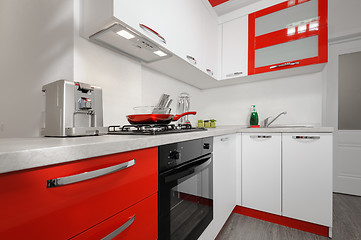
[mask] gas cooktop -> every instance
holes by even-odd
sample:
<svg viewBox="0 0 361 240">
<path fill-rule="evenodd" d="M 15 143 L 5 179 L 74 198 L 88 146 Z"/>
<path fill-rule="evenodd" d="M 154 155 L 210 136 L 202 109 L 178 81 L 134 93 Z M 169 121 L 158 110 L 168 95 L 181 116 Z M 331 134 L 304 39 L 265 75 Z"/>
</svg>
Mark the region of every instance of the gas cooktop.
<svg viewBox="0 0 361 240">
<path fill-rule="evenodd" d="M 121 126 L 119 125 L 113 126 L 109 126 L 108 129 L 108 134 L 121 135 L 153 135 L 166 134 L 179 133 L 190 132 L 201 131 L 205 131 L 208 129 L 202 128 L 193 128 L 190 124 L 178 125 L 177 126 L 173 124 L 169 124 L 165 125 L 125 125 Z"/>
</svg>

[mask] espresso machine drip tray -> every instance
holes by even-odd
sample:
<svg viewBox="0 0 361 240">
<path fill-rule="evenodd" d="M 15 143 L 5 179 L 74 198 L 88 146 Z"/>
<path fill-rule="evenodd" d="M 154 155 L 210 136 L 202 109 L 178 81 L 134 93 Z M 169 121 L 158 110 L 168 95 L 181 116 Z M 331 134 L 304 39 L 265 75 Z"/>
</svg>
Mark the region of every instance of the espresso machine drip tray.
<svg viewBox="0 0 361 240">
<path fill-rule="evenodd" d="M 108 128 L 106 127 L 78 127 L 74 128 L 66 128 L 65 130 L 66 136 L 89 136 L 102 135 L 107 134 L 108 130 Z"/>
</svg>

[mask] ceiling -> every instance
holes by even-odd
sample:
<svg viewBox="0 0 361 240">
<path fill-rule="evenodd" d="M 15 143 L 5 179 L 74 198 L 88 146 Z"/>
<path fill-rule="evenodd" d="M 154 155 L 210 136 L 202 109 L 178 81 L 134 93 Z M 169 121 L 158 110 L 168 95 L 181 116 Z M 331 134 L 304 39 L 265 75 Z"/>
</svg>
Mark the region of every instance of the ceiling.
<svg viewBox="0 0 361 240">
<path fill-rule="evenodd" d="M 220 16 L 233 11 L 237 9 L 241 8 L 254 3 L 261 0 L 208 0 L 214 9 L 217 15 Z"/>
</svg>

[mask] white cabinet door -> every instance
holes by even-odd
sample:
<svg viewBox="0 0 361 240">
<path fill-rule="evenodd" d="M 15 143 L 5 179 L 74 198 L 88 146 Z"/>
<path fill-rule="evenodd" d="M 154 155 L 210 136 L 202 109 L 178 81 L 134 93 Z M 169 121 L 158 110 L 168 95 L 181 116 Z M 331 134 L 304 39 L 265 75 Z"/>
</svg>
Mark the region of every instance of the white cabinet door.
<svg viewBox="0 0 361 240">
<path fill-rule="evenodd" d="M 217 55 L 211 53 L 217 53 L 217 29 L 218 25 L 217 18 L 211 15 L 201 0 L 174 0 L 170 1 L 162 0 L 151 0 L 153 1 L 137 0 L 128 1 L 122 0 L 114 0 L 114 16 L 140 32 L 155 40 L 163 46 L 188 62 L 193 63 L 187 56 L 193 57 L 196 61 L 195 66 L 206 73 L 206 68 L 212 68 L 215 72 Z M 152 29 L 159 34 L 165 39 L 166 44 L 160 42 L 158 38 L 149 31 L 145 30 L 138 25 L 142 24 Z"/>
<path fill-rule="evenodd" d="M 222 79 L 226 79 L 248 75 L 248 15 L 246 15 L 223 24 L 222 61 Z"/>
<path fill-rule="evenodd" d="M 214 147 L 213 151 L 214 157 L 214 190 L 215 212 L 215 219 L 220 220 L 222 226 L 227 219 L 231 213 L 235 206 L 236 198 L 235 190 L 236 190 L 235 183 L 236 185 L 236 133 L 231 135 L 227 135 L 214 138 Z"/>
<path fill-rule="evenodd" d="M 275 214 L 281 214 L 281 133 L 243 133 L 242 136 L 242 206 Z"/>
<path fill-rule="evenodd" d="M 171 11 L 172 5 L 170 1 L 158 0 L 147 1 L 141 0 L 134 0 L 130 1 L 120 0 L 114 0 L 114 16 L 136 30 L 145 35 L 149 37 L 168 49 L 171 50 L 171 49 L 167 47 L 170 40 L 169 32 L 167 32 L 168 24 L 172 23 L 172 19 L 169 19 L 169 12 Z M 166 42 L 166 44 L 163 43 L 157 35 L 158 34 L 164 38 Z M 142 28 L 141 25 L 145 25 Z"/>
<path fill-rule="evenodd" d="M 232 212 L 236 204 L 236 138 L 236 134 L 232 134 L 216 137 L 214 138 L 213 147 L 213 186 L 214 208 L 214 219 L 199 239 L 207 240 L 211 239 L 215 239 L 221 229 Z"/>
<path fill-rule="evenodd" d="M 282 140 L 283 158 L 282 166 L 283 172 L 283 207 L 283 215 L 289 217 L 328 226 L 332 226 L 332 133 L 326 133 L 309 134 L 301 133 L 285 133 Z"/>
<path fill-rule="evenodd" d="M 240 133 L 238 133 L 236 137 L 236 205 L 241 206 L 242 206 L 242 134 Z"/>
</svg>

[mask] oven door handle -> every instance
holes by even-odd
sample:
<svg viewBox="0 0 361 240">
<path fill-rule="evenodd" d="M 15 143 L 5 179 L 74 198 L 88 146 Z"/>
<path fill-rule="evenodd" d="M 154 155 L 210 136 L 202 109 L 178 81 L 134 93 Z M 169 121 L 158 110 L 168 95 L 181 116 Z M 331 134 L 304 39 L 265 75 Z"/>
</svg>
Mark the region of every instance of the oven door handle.
<svg viewBox="0 0 361 240">
<path fill-rule="evenodd" d="M 168 173 L 166 177 L 163 179 L 165 179 L 165 183 L 168 183 L 182 178 L 192 174 L 201 172 L 204 169 L 211 163 L 211 157 L 206 157 L 208 158 L 205 158 L 198 160 L 192 162 L 180 167 L 177 167 Z"/>
</svg>

